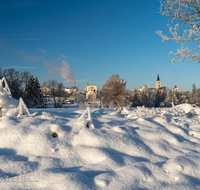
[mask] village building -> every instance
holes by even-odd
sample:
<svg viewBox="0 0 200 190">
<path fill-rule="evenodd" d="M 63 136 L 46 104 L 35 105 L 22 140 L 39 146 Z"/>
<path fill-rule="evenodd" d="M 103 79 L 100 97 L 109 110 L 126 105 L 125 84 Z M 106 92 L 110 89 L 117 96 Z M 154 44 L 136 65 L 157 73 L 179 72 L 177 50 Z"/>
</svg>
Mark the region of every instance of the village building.
<svg viewBox="0 0 200 190">
<path fill-rule="evenodd" d="M 43 95 L 47 95 L 50 91 L 50 89 L 48 87 L 44 86 L 40 88 Z"/>
<path fill-rule="evenodd" d="M 160 78 L 158 73 L 156 84 L 156 89 L 160 89 L 161 87 L 161 83 Z"/>
<path fill-rule="evenodd" d="M 173 89 L 172 90 L 172 91 L 183 92 L 175 85 Z"/>
<path fill-rule="evenodd" d="M 167 87 L 162 87 L 161 84 L 160 78 L 159 74 L 157 75 L 156 88 L 151 88 L 151 87 L 146 85 L 142 87 L 139 87 L 141 88 L 136 91 L 139 92 L 145 92 L 152 91 L 156 92 L 156 90 L 160 90 L 162 94 L 162 92 L 167 89 L 165 88 Z M 130 91 L 135 92 L 135 90 L 132 90 Z"/>
<path fill-rule="evenodd" d="M 85 87 L 86 95 L 86 99 L 91 99 L 95 100 L 97 96 L 97 86 L 93 85 L 90 85 L 88 83 L 86 89 Z"/>
<path fill-rule="evenodd" d="M 167 87 L 162 87 L 161 84 L 160 78 L 158 73 L 156 84 L 156 90 L 160 90 L 162 94 L 164 90 L 165 92 L 166 88 Z"/>
</svg>

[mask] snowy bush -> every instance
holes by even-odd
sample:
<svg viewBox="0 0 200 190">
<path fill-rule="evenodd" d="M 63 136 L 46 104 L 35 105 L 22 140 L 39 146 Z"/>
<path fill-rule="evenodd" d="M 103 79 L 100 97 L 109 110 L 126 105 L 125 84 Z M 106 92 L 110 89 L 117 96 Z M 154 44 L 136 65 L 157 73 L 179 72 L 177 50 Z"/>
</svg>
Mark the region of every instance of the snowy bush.
<svg viewBox="0 0 200 190">
<path fill-rule="evenodd" d="M 128 103 L 126 102 L 128 102 L 125 97 L 126 93 L 126 88 L 125 90 L 126 85 L 126 81 L 125 80 L 121 78 L 120 80 L 119 75 L 113 75 L 105 82 L 107 83 L 103 85 L 102 89 L 103 99 L 109 101 L 109 107 L 113 108 L 117 106 L 115 105 L 124 106 Z"/>
<path fill-rule="evenodd" d="M 140 118 L 145 118 L 146 112 L 145 114 L 146 110 L 145 112 L 145 107 L 143 106 L 144 107 L 139 107 L 138 105 L 136 112 L 137 117 Z"/>
</svg>

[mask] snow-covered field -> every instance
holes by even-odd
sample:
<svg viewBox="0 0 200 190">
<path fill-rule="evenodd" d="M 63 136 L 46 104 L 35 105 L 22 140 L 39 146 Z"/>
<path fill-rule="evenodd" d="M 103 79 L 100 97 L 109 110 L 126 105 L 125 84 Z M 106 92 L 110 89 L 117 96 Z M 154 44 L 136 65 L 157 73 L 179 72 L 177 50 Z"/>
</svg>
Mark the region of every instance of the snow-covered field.
<svg viewBox="0 0 200 190">
<path fill-rule="evenodd" d="M 122 114 L 117 113 L 117 110 L 111 109 L 91 109 L 91 118 L 90 125 L 94 124 L 94 128 L 87 128 L 86 125 L 88 116 L 87 112 L 82 118 L 81 116 L 85 109 L 72 108 L 66 109 L 29 109 L 30 113 L 38 112 L 35 117 L 24 116 L 20 117 L 4 115 L 0 119 L 0 189 L 112 189 L 189 189 L 200 189 L 200 109 L 187 104 L 185 104 L 169 108 L 148 109 L 144 108 L 128 109 L 124 108 Z M 53 132 L 57 132 L 59 138 L 54 138 L 51 136 Z"/>
</svg>

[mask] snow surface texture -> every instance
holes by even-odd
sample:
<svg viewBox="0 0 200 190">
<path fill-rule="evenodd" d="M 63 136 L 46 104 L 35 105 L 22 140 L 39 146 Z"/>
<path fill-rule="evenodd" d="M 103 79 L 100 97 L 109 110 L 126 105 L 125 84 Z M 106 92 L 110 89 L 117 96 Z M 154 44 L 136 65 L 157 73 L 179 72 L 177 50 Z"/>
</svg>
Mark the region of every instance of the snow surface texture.
<svg viewBox="0 0 200 190">
<path fill-rule="evenodd" d="M 29 109 L 30 113 L 39 112 L 33 117 L 26 116 L 18 117 L 4 114 L 0 119 L 0 189 L 82 189 L 171 189 L 200 189 L 200 114 L 200 110 L 187 104 L 185 104 L 169 108 L 156 108 L 148 109 L 139 107 L 135 109 L 124 108 L 120 114 L 114 109 L 70 109 Z M 88 120 L 92 123 L 93 127 L 86 127 Z M 53 133 L 58 135 L 56 139 L 52 137 Z"/>
</svg>

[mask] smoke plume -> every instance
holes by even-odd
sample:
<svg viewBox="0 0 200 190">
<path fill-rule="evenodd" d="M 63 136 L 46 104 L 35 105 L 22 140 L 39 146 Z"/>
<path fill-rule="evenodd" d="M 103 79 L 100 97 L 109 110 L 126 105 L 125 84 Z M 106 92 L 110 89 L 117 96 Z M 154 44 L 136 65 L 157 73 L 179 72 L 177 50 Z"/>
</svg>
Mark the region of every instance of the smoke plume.
<svg viewBox="0 0 200 190">
<path fill-rule="evenodd" d="M 67 82 L 75 86 L 76 85 L 76 81 L 74 76 L 73 73 L 73 72 L 70 68 L 69 63 L 65 60 L 64 59 L 61 63 L 62 65 L 60 68 L 57 64 L 56 65 L 57 61 L 54 61 L 50 62 L 46 60 L 43 61 L 44 64 L 47 68 L 49 73 L 52 74 L 57 74 L 62 77 L 62 78 L 67 80 Z"/>
</svg>

